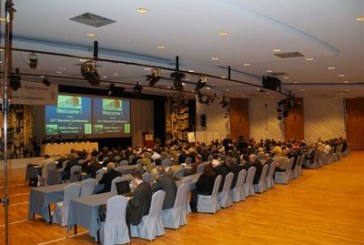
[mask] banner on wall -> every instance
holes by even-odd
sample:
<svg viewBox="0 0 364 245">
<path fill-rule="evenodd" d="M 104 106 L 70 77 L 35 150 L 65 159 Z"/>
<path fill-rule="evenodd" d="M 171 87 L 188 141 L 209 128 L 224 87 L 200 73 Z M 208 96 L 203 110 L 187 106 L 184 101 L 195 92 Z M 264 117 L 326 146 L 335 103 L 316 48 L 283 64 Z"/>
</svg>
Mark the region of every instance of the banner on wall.
<svg viewBox="0 0 364 245">
<path fill-rule="evenodd" d="M 13 91 L 9 85 L 8 87 L 10 103 L 13 104 L 37 105 L 57 105 L 58 89 L 58 85 L 54 84 L 50 84 L 50 86 L 45 86 L 44 84 L 21 80 L 21 87 L 17 89 L 19 90 Z M 3 90 L 3 79 L 0 83 L 0 96 L 2 96 Z"/>
</svg>

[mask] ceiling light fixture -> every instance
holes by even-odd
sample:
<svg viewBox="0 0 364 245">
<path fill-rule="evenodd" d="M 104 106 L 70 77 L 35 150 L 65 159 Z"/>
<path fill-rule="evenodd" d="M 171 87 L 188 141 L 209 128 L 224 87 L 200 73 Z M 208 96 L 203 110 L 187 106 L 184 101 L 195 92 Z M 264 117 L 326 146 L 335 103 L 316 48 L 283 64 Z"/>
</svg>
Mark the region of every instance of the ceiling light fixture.
<svg viewBox="0 0 364 245">
<path fill-rule="evenodd" d="M 364 16 L 360 16 L 355 19 L 360 22 L 364 22 Z"/>
<path fill-rule="evenodd" d="M 136 97 L 140 97 L 141 94 L 143 89 L 142 84 L 139 82 L 137 82 L 135 86 L 133 88 L 133 92 L 132 92 L 135 96 Z"/>
<path fill-rule="evenodd" d="M 47 76 L 44 76 L 42 80 L 42 82 L 45 86 L 49 87 L 50 85 L 50 84 L 49 80 Z"/>
<path fill-rule="evenodd" d="M 195 88 L 195 92 L 199 93 L 201 89 L 205 87 L 207 83 L 207 81 L 206 77 L 201 77 L 196 84 Z"/>
<path fill-rule="evenodd" d="M 250 66 L 250 63 L 245 63 L 242 65 L 246 67 Z"/>
<path fill-rule="evenodd" d="M 210 58 L 214 61 L 216 61 L 220 59 L 217 57 L 214 57 Z"/>
<path fill-rule="evenodd" d="M 10 75 L 10 79 L 9 77 L 10 82 L 9 84 L 13 91 L 17 91 L 21 86 L 21 77 L 19 72 L 19 68 L 16 68 L 16 71 L 14 75 L 14 73 Z"/>
<path fill-rule="evenodd" d="M 152 74 L 147 76 L 146 81 L 149 81 L 149 85 L 153 87 L 160 79 L 160 70 L 155 68 L 156 69 L 152 69 Z"/>
<path fill-rule="evenodd" d="M 222 36 L 227 36 L 229 33 L 225 31 L 221 31 L 217 33 L 219 34 L 217 35 Z"/>
<path fill-rule="evenodd" d="M 140 14 L 145 14 L 149 12 L 149 10 L 145 8 L 138 8 L 137 7 L 136 12 Z"/>
<path fill-rule="evenodd" d="M 185 76 L 186 75 L 178 71 L 173 72 L 170 76 L 172 78 L 174 78 L 174 81 L 173 85 L 176 90 L 180 92 L 183 92 L 184 88 L 183 89 L 183 84 L 182 80 Z"/>
<path fill-rule="evenodd" d="M 344 78 L 345 76 L 345 74 L 338 74 L 338 77 Z"/>
<path fill-rule="evenodd" d="M 36 69 L 38 64 L 38 59 L 37 55 L 33 52 L 34 53 L 29 54 L 29 60 L 28 64 L 31 69 Z"/>
<path fill-rule="evenodd" d="M 330 66 L 329 65 L 328 70 L 332 71 L 336 69 L 335 68 L 334 66 Z"/>
<path fill-rule="evenodd" d="M 313 61 L 315 59 L 311 57 L 309 57 L 305 59 L 307 60 L 305 61 Z"/>
<path fill-rule="evenodd" d="M 276 48 L 276 49 L 271 50 L 274 52 L 281 52 L 281 49 Z"/>
<path fill-rule="evenodd" d="M 96 69 L 96 61 L 91 59 L 90 59 L 81 64 L 81 73 L 84 78 L 93 86 L 95 86 L 99 85 L 100 81 L 100 77 Z"/>
</svg>

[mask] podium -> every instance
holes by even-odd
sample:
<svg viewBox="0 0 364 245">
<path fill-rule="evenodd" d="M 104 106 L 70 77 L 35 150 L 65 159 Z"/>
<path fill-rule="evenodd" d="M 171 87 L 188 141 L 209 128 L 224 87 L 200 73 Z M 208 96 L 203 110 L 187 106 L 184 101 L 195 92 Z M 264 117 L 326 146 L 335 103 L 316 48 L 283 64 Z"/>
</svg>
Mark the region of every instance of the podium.
<svg viewBox="0 0 364 245">
<path fill-rule="evenodd" d="M 153 148 L 154 146 L 154 135 L 152 134 L 146 134 L 144 137 L 144 146 L 148 148 Z"/>
</svg>

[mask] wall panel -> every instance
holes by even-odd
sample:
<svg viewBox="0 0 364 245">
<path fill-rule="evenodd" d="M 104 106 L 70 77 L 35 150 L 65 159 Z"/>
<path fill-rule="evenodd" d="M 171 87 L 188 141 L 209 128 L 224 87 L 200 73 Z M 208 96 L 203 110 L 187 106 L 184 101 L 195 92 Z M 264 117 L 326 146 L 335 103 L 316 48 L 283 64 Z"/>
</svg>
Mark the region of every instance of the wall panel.
<svg viewBox="0 0 364 245">
<path fill-rule="evenodd" d="M 347 123 L 347 137 L 348 143 L 349 141 L 351 145 L 351 149 L 356 150 L 364 150 L 364 98 L 357 98 L 353 99 L 347 99 L 346 101 Z"/>
<path fill-rule="evenodd" d="M 245 138 L 249 138 L 250 136 L 249 123 L 249 100 L 247 99 L 241 99 L 233 98 L 235 99 L 230 99 L 230 134 L 232 139 L 238 139 L 239 136 L 244 136 Z"/>
</svg>

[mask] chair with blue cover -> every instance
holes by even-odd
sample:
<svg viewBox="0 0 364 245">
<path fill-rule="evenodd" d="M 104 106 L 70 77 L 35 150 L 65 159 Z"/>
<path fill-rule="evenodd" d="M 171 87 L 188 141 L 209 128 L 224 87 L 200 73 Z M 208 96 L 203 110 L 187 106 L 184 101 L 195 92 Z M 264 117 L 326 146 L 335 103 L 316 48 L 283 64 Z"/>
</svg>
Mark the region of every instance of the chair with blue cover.
<svg viewBox="0 0 364 245">
<path fill-rule="evenodd" d="M 300 160 L 301 161 L 299 161 L 297 166 L 298 166 L 297 172 L 298 176 L 302 176 L 303 174 L 302 166 L 305 161 L 306 157 L 306 154 L 302 154 Z"/>
<path fill-rule="evenodd" d="M 117 183 L 123 181 L 122 176 L 117 176 L 119 177 L 115 177 L 112 181 L 111 184 L 111 188 L 110 192 L 117 194 L 116 182 Z"/>
<path fill-rule="evenodd" d="M 203 173 L 205 165 L 202 163 L 198 165 L 196 171 L 196 173 Z"/>
<path fill-rule="evenodd" d="M 101 222 L 100 235 L 100 240 L 101 244 L 106 245 L 123 244 L 131 242 L 128 233 L 128 228 L 125 220 L 127 203 L 128 203 L 128 199 L 122 195 L 118 195 L 108 199 L 106 205 L 106 217 L 105 222 Z"/>
<path fill-rule="evenodd" d="M 255 194 L 253 183 L 254 177 L 256 171 L 256 167 L 253 166 L 249 168 L 247 172 L 247 176 L 245 180 L 244 187 L 244 192 L 246 197 L 252 196 L 256 195 Z"/>
<path fill-rule="evenodd" d="M 68 223 L 68 217 L 70 201 L 75 198 L 79 197 L 81 188 L 79 184 L 73 183 L 71 183 L 64 188 L 64 192 L 63 201 L 61 202 L 56 203 L 55 208 L 55 210 L 52 218 L 52 222 L 60 224 L 63 227 L 67 225 Z"/>
<path fill-rule="evenodd" d="M 148 240 L 153 241 L 157 236 L 161 236 L 165 234 L 163 223 L 161 216 L 161 212 L 165 196 L 165 192 L 163 190 L 159 190 L 154 193 L 152 197 L 150 209 L 148 214 L 143 216 L 142 221 L 137 225 L 131 225 L 130 229 L 131 237 L 137 237 Z"/>
<path fill-rule="evenodd" d="M 265 164 L 263 167 L 259 181 L 257 184 L 253 184 L 254 189 L 255 193 L 262 193 L 267 190 L 266 182 L 266 178 L 269 166 L 268 164 Z"/>
<path fill-rule="evenodd" d="M 90 178 L 83 180 L 80 184 L 80 197 L 87 196 L 94 194 L 96 184 L 97 184 L 95 179 L 91 178 Z"/>
<path fill-rule="evenodd" d="M 181 178 L 184 177 L 185 171 L 185 167 L 181 165 L 173 172 L 173 177 L 177 178 Z"/>
<path fill-rule="evenodd" d="M 269 168 L 266 178 L 266 185 L 267 189 L 269 189 L 274 188 L 275 184 L 274 182 L 273 175 L 274 175 L 277 164 L 274 160 L 270 165 Z"/>
<path fill-rule="evenodd" d="M 178 187 L 175 200 L 174 205 L 172 208 L 161 210 L 161 215 L 163 222 L 165 228 L 177 229 L 181 226 L 185 224 L 186 224 L 186 213 L 184 212 L 185 206 L 185 196 L 186 188 L 189 188 L 189 186 L 183 183 Z"/>
<path fill-rule="evenodd" d="M 234 176 L 235 175 L 231 172 L 226 175 L 222 191 L 218 193 L 218 197 L 219 205 L 221 208 L 225 208 L 230 207 L 233 203 L 231 191 L 231 186 Z"/>
<path fill-rule="evenodd" d="M 299 165 L 298 167 L 298 165 L 300 161 L 301 157 L 301 155 L 300 155 L 297 157 L 296 164 L 295 168 L 291 170 L 291 180 L 293 179 L 297 179 L 299 177 L 298 172 Z"/>
<path fill-rule="evenodd" d="M 121 166 L 128 166 L 129 164 L 130 163 L 126 160 L 122 160 L 119 165 L 119 166 L 123 167 Z"/>
<path fill-rule="evenodd" d="M 41 182 L 40 185 L 48 185 L 49 181 L 47 180 L 49 180 L 48 175 L 49 177 L 49 172 L 54 171 L 52 170 L 56 170 L 56 165 L 53 161 L 52 163 L 48 163 L 42 170 Z"/>
<path fill-rule="evenodd" d="M 211 195 L 204 195 L 198 194 L 197 205 L 197 212 L 208 213 L 216 213 L 220 208 L 218 200 L 218 193 L 222 177 L 220 176 L 222 175 L 218 175 L 215 180 L 213 188 L 212 193 Z"/>
<path fill-rule="evenodd" d="M 185 210 L 184 208 L 185 215 L 191 213 L 191 208 L 189 202 L 190 198 L 191 185 L 192 181 L 192 177 L 188 176 L 182 179 L 181 184 L 185 184 L 187 186 L 186 189 L 184 198 L 185 206 Z"/>
<path fill-rule="evenodd" d="M 288 184 L 291 178 L 291 169 L 293 164 L 294 158 L 292 157 L 288 160 L 287 160 L 288 162 L 286 166 L 286 168 L 284 172 L 280 172 L 276 171 L 275 174 L 275 179 L 274 177 L 275 183 L 282 184 Z"/>
<path fill-rule="evenodd" d="M 244 182 L 246 177 L 247 171 L 244 169 L 243 169 L 239 171 L 236 184 L 234 188 L 231 190 L 232 194 L 233 203 L 234 202 L 239 202 L 243 200 L 245 200 L 244 186 Z"/>
<path fill-rule="evenodd" d="M 70 182 L 75 182 L 79 181 L 79 178 L 81 170 L 81 166 L 79 165 L 74 165 L 76 166 L 72 166 L 70 170 Z"/>
</svg>

